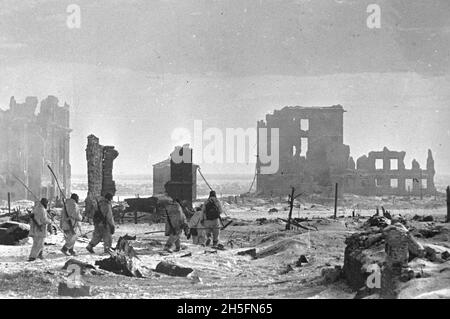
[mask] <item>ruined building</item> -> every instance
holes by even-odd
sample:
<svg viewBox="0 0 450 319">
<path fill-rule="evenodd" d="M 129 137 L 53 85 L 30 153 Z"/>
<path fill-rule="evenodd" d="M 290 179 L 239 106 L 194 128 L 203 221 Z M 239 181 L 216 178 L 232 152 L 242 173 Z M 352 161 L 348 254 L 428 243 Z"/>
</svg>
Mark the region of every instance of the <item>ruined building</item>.
<svg viewBox="0 0 450 319">
<path fill-rule="evenodd" d="M 115 195 L 116 191 L 116 188 L 112 173 L 113 167 L 113 161 L 117 158 L 119 154 L 117 150 L 115 150 L 114 146 L 106 146 L 100 145 L 99 140 L 95 135 L 89 135 L 86 151 L 88 178 L 88 192 L 87 197 L 88 199 L 95 198 L 106 195 L 108 193 Z"/>
<path fill-rule="evenodd" d="M 191 207 L 193 202 L 196 198 L 196 187 L 197 165 L 193 164 L 192 159 L 193 150 L 187 144 L 182 147 L 177 146 L 171 154 L 169 159 L 163 161 L 153 165 L 153 192 L 154 196 L 162 194 L 166 194 L 172 198 L 186 201 Z"/>
<path fill-rule="evenodd" d="M 257 161 L 257 192 L 265 194 L 289 194 L 291 186 L 304 192 L 332 193 L 334 183 L 338 181 L 347 168 L 350 150 L 348 146 L 343 144 L 343 107 L 339 105 L 328 107 L 286 107 L 281 110 L 275 110 L 273 114 L 266 115 L 266 121 L 258 121 L 257 126 L 258 154 Z M 261 128 L 267 128 L 267 147 L 269 155 L 271 151 L 271 128 L 279 128 L 279 170 L 273 174 L 261 174 L 261 167 L 266 165 L 260 161 L 260 150 Z"/>
<path fill-rule="evenodd" d="M 35 200 L 12 175 L 15 175 L 28 185 L 32 192 L 37 196 L 53 199 L 60 194 L 47 166 L 51 166 L 58 178 L 61 187 L 66 195 L 70 194 L 71 175 L 70 156 L 70 113 L 68 105 L 60 106 L 57 97 L 49 96 L 38 105 L 38 99 L 34 97 L 27 97 L 24 103 L 17 103 L 14 97 L 10 99 L 9 109 L 4 111 L 0 110 L 0 198 L 5 198 L 9 191 L 13 200 L 27 199 Z"/>
<path fill-rule="evenodd" d="M 406 152 L 389 151 L 386 147 L 381 151 L 377 152 L 370 152 L 368 156 L 363 156 L 357 159 L 356 168 L 354 162 L 351 157 L 349 167 L 344 179 L 344 187 L 347 192 L 362 195 L 397 195 L 401 196 L 412 195 L 416 196 L 427 195 L 434 195 L 436 191 L 434 180 L 435 173 L 433 156 L 431 150 L 428 150 L 427 166 L 425 170 L 420 168 L 420 164 L 414 159 L 410 169 L 406 169 L 404 161 Z"/>
<path fill-rule="evenodd" d="M 342 106 L 337 105 L 329 107 L 287 107 L 266 116 L 266 121 L 257 122 L 258 134 L 257 187 L 257 193 L 269 195 L 287 195 L 290 191 L 290 187 L 294 187 L 299 191 L 307 193 L 320 193 L 326 196 L 332 196 L 335 184 L 338 183 L 339 194 L 350 193 L 370 196 L 375 195 L 429 195 L 435 193 L 434 177 L 435 173 L 431 150 L 428 151 L 427 167 L 423 171 L 417 161 L 413 160 L 411 169 L 406 169 L 404 164 L 405 152 L 399 152 L 391 151 L 386 148 L 379 152 L 372 152 L 359 158 L 356 163 L 350 155 L 350 148 L 343 143 L 343 115 L 345 111 Z M 265 164 L 260 161 L 260 139 L 265 137 L 261 128 L 267 128 L 267 147 L 269 155 L 271 151 L 271 128 L 279 128 L 279 170 L 273 174 L 262 174 L 261 169 Z"/>
</svg>

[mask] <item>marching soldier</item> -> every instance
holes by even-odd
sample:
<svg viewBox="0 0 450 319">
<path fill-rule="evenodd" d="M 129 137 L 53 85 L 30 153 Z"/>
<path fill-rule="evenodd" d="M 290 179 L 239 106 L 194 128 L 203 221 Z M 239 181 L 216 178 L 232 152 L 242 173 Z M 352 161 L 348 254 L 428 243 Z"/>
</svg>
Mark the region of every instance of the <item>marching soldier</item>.
<svg viewBox="0 0 450 319">
<path fill-rule="evenodd" d="M 189 237 L 189 228 L 187 224 L 186 216 L 183 212 L 181 205 L 177 201 L 173 201 L 165 205 L 166 217 L 165 231 L 165 235 L 169 237 L 165 245 L 165 250 L 172 253 L 171 248 L 175 243 L 175 251 L 177 252 L 181 250 L 180 236 L 183 230 L 186 236 Z"/>
<path fill-rule="evenodd" d="M 94 232 L 91 241 L 86 248 L 90 253 L 95 253 L 93 249 L 101 240 L 103 240 L 104 248 L 104 253 L 109 253 L 112 243 L 112 236 L 115 231 L 115 225 L 112 210 L 112 206 L 111 202 L 114 196 L 110 193 L 108 193 L 98 201 L 96 210 L 93 217 L 94 228 Z"/>
<path fill-rule="evenodd" d="M 29 236 L 33 238 L 33 243 L 28 261 L 33 261 L 37 258 L 44 259 L 43 254 L 45 239 L 47 235 L 47 225 L 52 223 L 48 216 L 46 210 L 48 206 L 48 201 L 46 198 L 42 198 L 40 202 L 36 202 L 32 212 L 30 229 Z"/>
<path fill-rule="evenodd" d="M 203 219 L 203 214 L 202 207 L 198 207 L 197 206 L 196 211 L 189 221 L 188 224 L 190 231 L 190 235 L 192 236 L 193 244 L 197 245 L 201 245 L 204 244 L 204 235 L 203 226 L 201 223 Z"/>
<path fill-rule="evenodd" d="M 61 216 L 60 226 L 64 233 L 65 244 L 61 250 L 65 255 L 70 256 L 68 255 L 77 256 L 73 249 L 78 236 L 76 232 L 76 228 L 78 224 L 82 219 L 82 217 L 79 211 L 78 203 L 79 201 L 79 196 L 76 194 L 72 194 L 70 199 L 67 200 L 63 209 Z"/>
<path fill-rule="evenodd" d="M 220 216 L 223 212 L 222 207 L 219 201 L 216 196 L 216 192 L 211 190 L 209 197 L 203 205 L 203 226 L 204 224 L 207 239 L 205 244 L 207 247 L 210 243 L 210 239 L 211 233 L 213 238 L 213 246 L 217 246 L 219 242 L 220 229 L 221 225 L 221 218 Z"/>
</svg>

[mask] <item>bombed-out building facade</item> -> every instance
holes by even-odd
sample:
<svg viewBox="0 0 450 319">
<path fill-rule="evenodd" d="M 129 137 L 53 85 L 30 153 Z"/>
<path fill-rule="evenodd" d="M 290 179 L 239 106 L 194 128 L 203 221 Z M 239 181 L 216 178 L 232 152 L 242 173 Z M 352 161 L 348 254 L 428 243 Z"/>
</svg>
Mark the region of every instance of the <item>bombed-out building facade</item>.
<svg viewBox="0 0 450 319">
<path fill-rule="evenodd" d="M 0 198 L 5 199 L 10 192 L 12 200 L 28 199 L 32 200 L 36 199 L 16 180 L 15 175 L 24 182 L 36 196 L 52 199 L 56 198 L 59 194 L 56 184 L 49 171 L 47 165 L 51 166 L 58 178 L 60 184 L 66 195 L 70 193 L 71 177 L 70 154 L 70 110 L 67 104 L 60 106 L 57 97 L 49 96 L 39 104 L 37 97 L 27 97 L 24 103 L 19 103 L 11 96 L 8 110 L 0 110 L 0 190 L 1 188 Z"/>
<path fill-rule="evenodd" d="M 346 193 L 371 196 L 376 195 L 396 195 L 400 196 L 415 195 L 434 195 L 436 191 L 434 183 L 434 162 L 431 150 L 429 150 L 426 168 L 422 169 L 417 161 L 413 160 L 411 168 L 407 169 L 404 162 L 405 152 L 391 151 L 385 147 L 382 151 L 374 151 L 357 159 L 356 163 L 350 155 L 350 147 L 344 144 L 343 137 L 343 116 L 345 111 L 341 105 L 335 105 L 327 107 L 286 107 L 271 114 L 266 114 L 266 120 L 257 122 L 258 153 L 256 166 L 257 174 L 257 193 L 268 195 L 286 195 L 294 187 L 299 191 L 310 194 L 319 193 L 329 197 L 333 194 L 337 183 L 339 195 Z M 279 129 L 279 167 L 276 173 L 265 174 L 262 168 L 267 164 L 261 161 L 260 139 L 265 135 L 263 141 L 267 141 L 267 153 L 271 154 L 271 129 Z"/>
</svg>

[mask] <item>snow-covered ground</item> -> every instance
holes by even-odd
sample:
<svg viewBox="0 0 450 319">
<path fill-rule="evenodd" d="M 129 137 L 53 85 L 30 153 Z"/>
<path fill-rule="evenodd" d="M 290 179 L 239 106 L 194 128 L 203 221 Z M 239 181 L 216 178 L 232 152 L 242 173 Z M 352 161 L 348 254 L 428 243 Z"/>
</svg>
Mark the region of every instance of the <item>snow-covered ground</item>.
<svg viewBox="0 0 450 319">
<path fill-rule="evenodd" d="M 248 198 L 235 204 L 223 201 L 227 217 L 236 221 L 222 232 L 221 241 L 227 250 L 215 250 L 194 245 L 183 236 L 182 243 L 186 249 L 172 255 L 161 254 L 166 237 L 160 233 L 146 235 L 143 233 L 163 229 L 164 224 L 128 224 L 118 225 L 113 241 L 126 234 L 137 235 L 137 240 L 132 242 L 140 258 L 139 264 L 143 270 L 145 278 L 131 278 L 96 269 L 95 273 L 82 276 L 84 283 L 91 286 L 94 298 L 353 298 L 356 293 L 351 291 L 343 281 L 328 285 L 322 281 L 321 272 L 322 268 L 343 265 L 346 236 L 354 232 L 367 216 L 374 215 L 377 204 L 392 205 L 392 200 L 385 202 L 378 198 L 352 198 L 353 204 L 372 209 L 354 209 L 362 217 L 359 223 L 351 219 L 352 206 L 348 204 L 349 199 L 341 202 L 337 220 L 327 218 L 333 215 L 333 207 L 308 202 L 296 203 L 292 217 L 307 217 L 310 221 L 302 224 L 318 227 L 318 231 L 308 231 L 301 229 L 285 231 L 285 224 L 276 219 L 288 217 L 287 203 L 269 199 Z M 58 234 L 49 237 L 45 249 L 46 260 L 27 263 L 31 242 L 16 246 L 0 246 L 0 298 L 58 298 L 58 283 L 67 279 L 68 272 L 61 267 L 71 258 L 61 254 L 62 236 Z M 169 276 L 152 271 L 161 260 L 172 261 L 179 265 L 194 268 L 194 273 L 186 278 Z M 403 209 L 390 209 L 391 213 L 411 217 L 415 215 L 432 215 L 437 219 L 444 219 L 445 207 L 437 205 L 433 208 L 414 208 L 410 206 Z M 87 239 L 76 243 L 77 259 L 92 264 L 97 260 L 106 258 L 101 244 L 96 247 L 97 255 L 90 255 L 85 249 Z M 241 256 L 236 253 L 251 248 L 256 248 L 257 252 L 267 251 L 264 257 L 253 260 L 250 256 Z M 298 268 L 295 264 L 302 254 L 309 260 Z M 417 206 L 424 207 L 435 199 L 423 199 Z M 82 224 L 83 234 L 93 229 L 91 225 Z M 269 208 L 276 208 L 279 212 L 269 213 Z"/>
</svg>

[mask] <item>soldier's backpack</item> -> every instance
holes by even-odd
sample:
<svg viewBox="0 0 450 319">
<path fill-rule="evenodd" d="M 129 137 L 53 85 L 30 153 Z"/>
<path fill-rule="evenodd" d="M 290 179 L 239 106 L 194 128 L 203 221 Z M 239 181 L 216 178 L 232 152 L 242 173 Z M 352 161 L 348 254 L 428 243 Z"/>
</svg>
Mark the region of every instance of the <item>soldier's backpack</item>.
<svg viewBox="0 0 450 319">
<path fill-rule="evenodd" d="M 210 199 L 206 202 L 205 207 L 205 211 L 206 219 L 208 220 L 212 220 L 216 219 L 220 217 L 220 211 L 215 201 L 211 199 Z"/>
<path fill-rule="evenodd" d="M 99 204 L 97 200 L 97 205 L 94 213 L 93 220 L 94 224 L 106 223 L 106 216 L 101 212 Z"/>
</svg>

